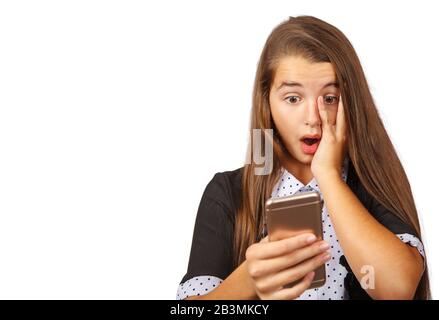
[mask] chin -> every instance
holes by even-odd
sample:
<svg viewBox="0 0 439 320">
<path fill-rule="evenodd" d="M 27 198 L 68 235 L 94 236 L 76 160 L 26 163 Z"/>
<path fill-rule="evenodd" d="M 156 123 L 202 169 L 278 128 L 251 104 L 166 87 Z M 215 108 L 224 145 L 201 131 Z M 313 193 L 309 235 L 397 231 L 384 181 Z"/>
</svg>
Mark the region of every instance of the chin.
<svg viewBox="0 0 439 320">
<path fill-rule="evenodd" d="M 307 165 L 311 165 L 312 159 L 313 161 L 314 154 L 306 154 L 304 153 L 300 150 L 298 150 L 298 151 L 294 153 L 290 152 L 290 157 L 294 159 L 302 164 Z"/>
<path fill-rule="evenodd" d="M 302 162 L 301 160 L 302 163 L 307 165 L 311 165 L 313 157 L 313 155 L 305 155 L 303 158 Z"/>
</svg>

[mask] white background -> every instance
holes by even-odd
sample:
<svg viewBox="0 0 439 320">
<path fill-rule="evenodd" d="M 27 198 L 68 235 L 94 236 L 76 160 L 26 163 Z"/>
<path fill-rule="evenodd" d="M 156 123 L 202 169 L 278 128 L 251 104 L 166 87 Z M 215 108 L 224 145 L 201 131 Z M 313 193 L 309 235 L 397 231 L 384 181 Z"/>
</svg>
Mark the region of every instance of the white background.
<svg viewBox="0 0 439 320">
<path fill-rule="evenodd" d="M 237 169 L 244 160 L 253 81 L 259 56 L 267 36 L 275 26 L 290 16 L 313 15 L 335 25 L 348 36 L 360 57 L 376 102 L 410 180 L 423 226 L 424 239 L 429 261 L 434 298 L 439 295 L 439 252 L 433 248 L 439 244 L 437 199 L 438 163 L 437 141 L 439 52 L 435 33 L 439 27 L 434 1 L 379 1 L 288 1 L 259 2 L 211 1 L 73 1 L 5 1 L 0 3 L 0 299 L 174 299 L 179 282 L 186 271 L 197 208 L 204 188 L 216 172 Z"/>
</svg>

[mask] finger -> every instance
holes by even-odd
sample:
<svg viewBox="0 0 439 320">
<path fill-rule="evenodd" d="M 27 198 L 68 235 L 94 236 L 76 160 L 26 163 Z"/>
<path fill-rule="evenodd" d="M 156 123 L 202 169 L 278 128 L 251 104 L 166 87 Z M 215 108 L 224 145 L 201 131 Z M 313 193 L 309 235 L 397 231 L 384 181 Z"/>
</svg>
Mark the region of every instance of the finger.
<svg viewBox="0 0 439 320">
<path fill-rule="evenodd" d="M 246 252 L 246 259 L 267 259 L 290 253 L 295 250 L 299 248 L 303 247 L 312 243 L 317 239 L 314 234 L 308 233 L 303 234 L 281 240 L 264 243 L 255 244 L 248 248 Z"/>
<path fill-rule="evenodd" d="M 290 288 L 288 288 L 282 289 L 274 293 L 271 298 L 275 300 L 289 300 L 294 299 L 298 297 L 305 291 L 309 288 L 315 275 L 315 272 L 311 271 L 313 272 L 308 273 L 301 281 L 294 286 Z"/>
<path fill-rule="evenodd" d="M 269 242 L 268 238 L 268 234 L 267 236 L 260 240 L 260 243 L 268 243 Z"/>
<path fill-rule="evenodd" d="M 320 96 L 318 98 L 318 107 L 319 113 L 322 123 L 322 130 L 324 130 L 328 129 L 330 124 L 328 111 L 327 111 L 326 107 L 323 102 L 323 98 L 324 97 Z"/>
<path fill-rule="evenodd" d="M 321 253 L 329 249 L 329 244 L 324 241 L 319 241 L 315 243 L 296 250 L 289 254 L 280 256 L 272 259 L 260 260 L 257 266 L 257 270 L 253 270 L 254 274 L 252 275 L 257 278 L 266 274 L 272 274 L 291 267 L 296 265 Z"/>
<path fill-rule="evenodd" d="M 345 132 L 346 124 L 344 108 L 342 96 L 340 94 L 338 107 L 337 111 L 336 124 L 336 132 L 337 136 L 341 137 Z"/>
<path fill-rule="evenodd" d="M 282 287 L 292 282 L 302 279 L 305 275 L 319 267 L 323 264 L 330 259 L 330 255 L 327 251 L 318 256 L 296 265 L 292 268 L 286 269 L 277 273 L 271 274 L 268 276 L 258 279 L 257 288 L 260 292 L 269 292 L 274 290 L 279 287 Z"/>
</svg>

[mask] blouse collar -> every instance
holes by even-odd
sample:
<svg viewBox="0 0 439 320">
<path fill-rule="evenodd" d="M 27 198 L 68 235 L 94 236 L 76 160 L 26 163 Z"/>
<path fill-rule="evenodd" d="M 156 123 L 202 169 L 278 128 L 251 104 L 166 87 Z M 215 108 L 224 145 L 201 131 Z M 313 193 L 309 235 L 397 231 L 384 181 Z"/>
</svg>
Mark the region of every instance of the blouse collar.
<svg viewBox="0 0 439 320">
<path fill-rule="evenodd" d="M 281 188 L 285 189 L 285 187 L 288 187 L 289 194 L 295 194 L 299 191 L 303 192 L 306 191 L 315 191 L 319 192 L 319 193 L 322 198 L 322 194 L 318 185 L 316 178 L 314 176 L 312 179 L 306 186 L 300 181 L 292 174 L 286 168 L 282 167 L 281 170 L 281 176 L 279 180 L 272 193 L 272 197 L 277 196 L 277 197 L 281 196 L 282 192 Z M 341 174 L 342 179 L 346 182 L 347 178 L 348 169 L 349 163 L 349 159 L 347 155 L 343 160 Z"/>
</svg>

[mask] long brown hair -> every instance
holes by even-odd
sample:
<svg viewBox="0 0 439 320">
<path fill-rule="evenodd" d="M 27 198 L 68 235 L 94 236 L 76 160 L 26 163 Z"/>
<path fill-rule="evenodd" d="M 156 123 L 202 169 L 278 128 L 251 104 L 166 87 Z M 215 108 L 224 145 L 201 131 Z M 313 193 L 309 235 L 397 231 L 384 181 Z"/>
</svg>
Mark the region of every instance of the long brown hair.
<svg viewBox="0 0 439 320">
<path fill-rule="evenodd" d="M 277 132 L 270 112 L 269 95 L 276 68 L 281 58 L 290 55 L 302 56 L 312 62 L 329 62 L 333 64 L 340 87 L 344 105 L 349 107 L 345 109 L 348 139 L 348 154 L 359 180 L 369 194 L 390 211 L 416 231 L 416 236 L 422 241 L 418 216 L 409 182 L 395 150 L 380 118 L 358 57 L 351 43 L 343 33 L 332 25 L 312 16 L 292 17 L 278 25 L 270 34 L 265 44 L 258 64 L 253 91 L 250 129 L 273 129 L 273 139 L 266 141 L 273 146 L 272 172 L 267 175 L 255 175 L 256 164 L 252 161 L 244 166 L 242 180 L 242 200 L 236 216 L 234 244 L 234 262 L 236 267 L 244 261 L 247 248 L 257 241 L 263 229 L 264 215 L 264 203 L 271 195 L 273 189 L 279 178 L 281 166 L 280 159 L 287 151 Z M 428 271 L 426 267 L 414 299 L 430 299 Z M 248 154 L 253 143 L 250 138 Z"/>
</svg>

